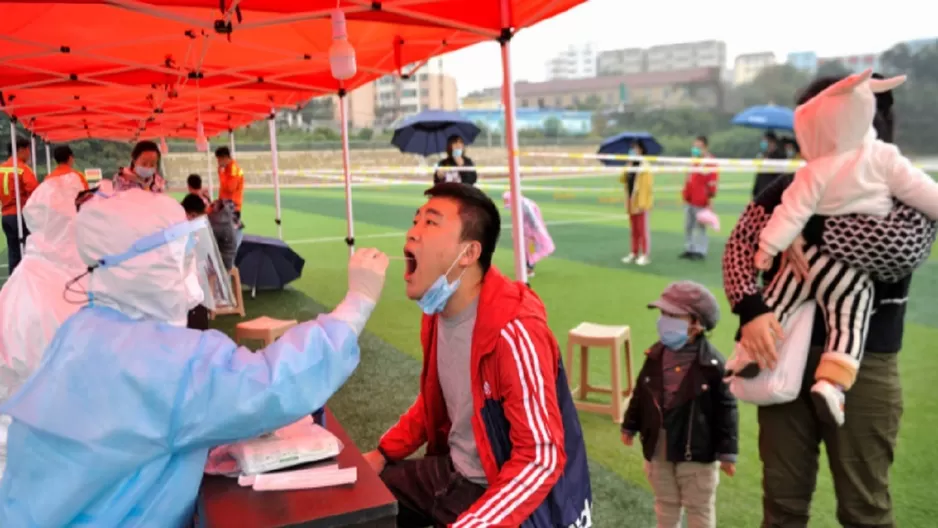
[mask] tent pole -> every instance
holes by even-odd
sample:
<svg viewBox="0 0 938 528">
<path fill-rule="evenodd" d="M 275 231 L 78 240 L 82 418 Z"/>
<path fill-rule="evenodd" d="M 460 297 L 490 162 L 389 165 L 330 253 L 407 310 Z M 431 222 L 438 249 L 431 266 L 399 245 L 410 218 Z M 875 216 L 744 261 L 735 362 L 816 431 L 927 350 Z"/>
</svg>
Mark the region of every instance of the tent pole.
<svg viewBox="0 0 938 528">
<path fill-rule="evenodd" d="M 37 167 L 36 142 L 35 134 L 31 134 L 30 140 L 31 144 L 30 150 L 31 154 L 31 162 L 32 170 L 34 175 L 38 174 Z"/>
<path fill-rule="evenodd" d="M 275 223 L 277 224 L 278 238 L 283 240 L 281 220 L 281 202 L 278 163 L 277 137 L 275 120 L 276 112 L 272 107 L 268 122 L 270 138 L 270 143 L 272 159 L 272 172 L 274 189 L 275 205 Z"/>
<path fill-rule="evenodd" d="M 19 243 L 22 256 L 25 251 L 24 230 L 24 221 L 22 213 L 22 207 L 20 189 L 20 175 L 19 160 L 17 156 L 18 147 L 17 142 L 16 119 L 11 117 L 10 121 L 11 147 L 13 162 L 13 173 L 16 210 L 17 214 L 18 244 Z M 12 274 L 13 270 L 8 268 L 8 273 Z"/>
<path fill-rule="evenodd" d="M 206 175 L 208 183 L 208 191 L 210 199 L 214 200 L 215 192 L 214 186 L 213 169 L 214 169 L 212 161 L 213 161 L 213 153 L 210 142 L 208 146 L 209 147 L 206 151 Z"/>
<path fill-rule="evenodd" d="M 229 130 L 229 148 L 232 158 L 234 158 L 236 153 L 235 146 L 235 138 L 234 134 L 232 130 Z"/>
<path fill-rule="evenodd" d="M 45 142 L 45 153 L 47 169 L 47 176 L 52 173 L 51 157 L 50 150 L 50 146 L 48 142 Z"/>
<path fill-rule="evenodd" d="M 338 93 L 339 102 L 343 169 L 347 222 L 347 234 L 346 243 L 348 244 L 350 256 L 354 253 L 354 222 L 352 202 L 352 193 L 350 167 L 349 136 L 348 109 L 348 102 L 345 89 L 340 89 Z"/>
<path fill-rule="evenodd" d="M 508 152 L 511 204 L 511 213 L 515 270 L 516 280 L 527 284 L 527 270 L 521 196 L 521 190 L 520 171 L 518 153 L 518 138 L 515 126 L 515 99 L 511 68 L 511 60 L 510 41 L 512 36 L 509 19 L 510 9 L 510 0 L 501 0 L 501 7 L 502 35 L 497 39 L 500 44 L 503 74 L 503 84 L 502 91 L 505 115 L 504 135 Z"/>
</svg>

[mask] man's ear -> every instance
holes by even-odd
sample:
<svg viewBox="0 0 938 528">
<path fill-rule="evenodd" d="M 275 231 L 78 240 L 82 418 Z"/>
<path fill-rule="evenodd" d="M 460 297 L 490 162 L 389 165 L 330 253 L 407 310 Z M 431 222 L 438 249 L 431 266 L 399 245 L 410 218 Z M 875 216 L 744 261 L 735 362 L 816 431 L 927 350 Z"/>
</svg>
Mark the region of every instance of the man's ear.
<svg viewBox="0 0 938 528">
<path fill-rule="evenodd" d="M 478 262 L 481 256 L 481 243 L 477 241 L 471 241 L 467 247 L 467 248 L 460 260 L 463 267 L 468 267 L 477 262 Z"/>
</svg>

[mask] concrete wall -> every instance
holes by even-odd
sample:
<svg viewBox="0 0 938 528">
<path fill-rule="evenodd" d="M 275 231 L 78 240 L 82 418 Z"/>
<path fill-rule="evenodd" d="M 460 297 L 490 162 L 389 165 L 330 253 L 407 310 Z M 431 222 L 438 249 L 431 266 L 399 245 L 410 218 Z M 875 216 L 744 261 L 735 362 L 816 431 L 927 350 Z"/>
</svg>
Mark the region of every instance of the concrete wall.
<svg viewBox="0 0 938 528">
<path fill-rule="evenodd" d="M 282 184 L 303 184 L 321 180 L 308 175 L 291 174 L 292 171 L 342 170 L 341 150 L 327 151 L 293 151 L 280 153 L 278 163 Z M 404 167 L 418 167 L 421 159 L 411 155 L 405 155 L 393 149 L 351 150 L 351 168 Z M 204 181 L 207 168 L 206 153 L 170 153 L 165 158 L 166 176 L 172 188 L 184 187 L 186 178 L 191 172 L 202 175 Z M 270 152 L 242 152 L 234 156 L 244 171 L 249 185 L 263 185 L 272 183 Z M 470 147 L 469 154 L 477 166 L 507 166 L 507 154 L 505 149 L 500 147 Z M 600 166 L 597 161 L 571 158 L 543 158 L 522 156 L 521 160 L 522 166 Z M 597 147 L 571 146 L 533 147 L 521 151 L 540 152 L 550 152 L 595 153 Z M 426 175 L 414 174 L 416 178 L 426 179 Z"/>
</svg>

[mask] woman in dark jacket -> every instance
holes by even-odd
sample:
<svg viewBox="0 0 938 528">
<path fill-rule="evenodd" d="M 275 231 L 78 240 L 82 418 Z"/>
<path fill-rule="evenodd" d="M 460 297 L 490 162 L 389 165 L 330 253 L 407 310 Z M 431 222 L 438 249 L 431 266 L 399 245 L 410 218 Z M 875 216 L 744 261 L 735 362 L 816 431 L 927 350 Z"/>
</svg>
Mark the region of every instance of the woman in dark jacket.
<svg viewBox="0 0 938 528">
<path fill-rule="evenodd" d="M 826 444 L 838 507 L 837 520 L 845 526 L 895 526 L 888 476 L 893 461 L 903 406 L 897 356 L 902 346 L 904 323 L 911 275 L 895 282 L 874 282 L 876 307 L 869 321 L 869 331 L 859 374 L 847 400 L 844 427 L 821 427 L 809 390 L 828 333 L 818 310 L 801 395 L 792 402 L 758 408 L 760 458 L 763 462 L 763 526 L 807 526 L 819 465 L 819 443 Z M 748 204 L 727 242 L 723 259 L 724 289 L 734 313 L 740 317 L 739 339 L 746 349 L 772 367 L 776 339 L 782 330 L 763 300 L 761 282 L 767 284 L 779 269 L 780 258 L 771 271 L 760 276 L 753 263 L 761 232 L 793 177 L 786 175 Z M 802 236 L 808 244 L 817 246 L 850 266 L 862 267 L 863 263 L 881 262 L 898 269 L 914 267 L 910 261 L 927 255 L 935 239 L 936 227 L 924 214 L 898 202 L 884 219 L 863 215 L 812 217 Z M 891 143 L 894 130 L 892 93 L 876 94 L 877 112 L 873 122 L 879 139 Z M 841 79 L 821 78 L 812 83 L 798 99 L 800 105 Z M 790 250 L 796 260 L 804 256 L 797 242 Z"/>
<path fill-rule="evenodd" d="M 455 135 L 448 138 L 447 143 L 447 157 L 440 161 L 434 174 L 434 185 L 443 182 L 459 182 L 470 185 L 474 185 L 476 183 L 478 176 L 475 170 L 446 170 L 447 167 L 474 167 L 474 163 L 469 157 L 464 154 L 465 148 L 465 144 L 463 140 L 460 136 Z"/>
</svg>

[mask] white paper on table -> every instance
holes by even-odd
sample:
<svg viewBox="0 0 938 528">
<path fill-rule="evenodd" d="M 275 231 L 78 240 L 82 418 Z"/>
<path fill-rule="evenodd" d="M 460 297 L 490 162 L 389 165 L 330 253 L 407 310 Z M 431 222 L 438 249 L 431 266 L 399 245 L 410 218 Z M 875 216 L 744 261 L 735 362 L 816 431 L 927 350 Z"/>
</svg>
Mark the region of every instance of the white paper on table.
<svg viewBox="0 0 938 528">
<path fill-rule="evenodd" d="M 343 469 L 329 469 L 319 468 L 286 472 L 271 473 L 255 475 L 252 487 L 255 491 L 269 491 L 290 490 L 311 489 L 352 484 L 357 481 L 357 467 L 352 467 Z"/>
<path fill-rule="evenodd" d="M 340 453 L 343 447 L 337 437 L 327 430 L 314 423 L 311 417 L 307 416 L 302 420 L 259 438 L 232 444 L 229 451 L 237 461 L 243 475 L 254 475 L 303 464 L 324 460 L 335 457 Z"/>
</svg>

